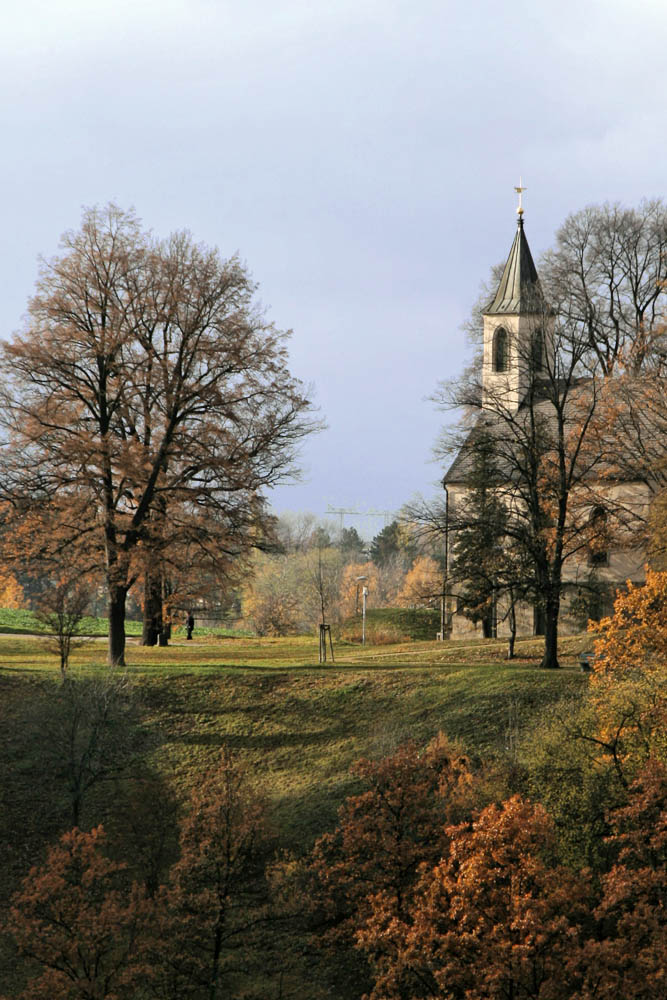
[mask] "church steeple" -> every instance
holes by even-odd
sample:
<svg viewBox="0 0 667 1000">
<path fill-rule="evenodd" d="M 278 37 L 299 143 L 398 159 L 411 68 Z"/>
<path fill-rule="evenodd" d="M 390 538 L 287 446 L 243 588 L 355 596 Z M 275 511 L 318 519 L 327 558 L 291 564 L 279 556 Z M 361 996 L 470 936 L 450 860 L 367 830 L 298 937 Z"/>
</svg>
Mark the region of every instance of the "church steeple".
<svg viewBox="0 0 667 1000">
<path fill-rule="evenodd" d="M 539 280 L 525 233 L 522 212 L 519 216 L 517 231 L 494 299 L 485 310 L 485 314 L 506 314 L 515 315 L 539 312 L 544 309 L 544 300 Z"/>
<path fill-rule="evenodd" d="M 540 374 L 553 355 L 553 314 L 546 304 L 531 252 L 525 235 L 521 194 L 524 188 L 519 185 L 518 227 L 495 296 L 484 311 L 484 353 L 482 379 L 482 405 L 486 408 L 517 412 L 529 386 Z"/>
</svg>

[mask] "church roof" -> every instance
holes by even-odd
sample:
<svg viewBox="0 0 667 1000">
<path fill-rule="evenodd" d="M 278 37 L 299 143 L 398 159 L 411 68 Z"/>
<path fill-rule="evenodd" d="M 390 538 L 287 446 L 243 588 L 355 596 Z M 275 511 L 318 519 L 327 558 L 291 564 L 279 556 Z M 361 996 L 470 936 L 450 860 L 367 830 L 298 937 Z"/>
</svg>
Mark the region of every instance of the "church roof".
<svg viewBox="0 0 667 1000">
<path fill-rule="evenodd" d="M 481 414 L 463 442 L 458 452 L 443 479 L 443 486 L 459 483 L 468 484 L 473 477 L 475 471 L 477 449 L 483 437 L 491 441 L 504 430 L 502 421 L 496 416 L 486 412 Z"/>
<path fill-rule="evenodd" d="M 521 429 L 523 419 L 530 420 L 529 411 L 522 403 L 516 416 L 509 420 L 491 410 L 484 410 L 480 413 L 443 478 L 443 485 L 463 484 L 468 485 L 474 477 L 478 462 L 480 445 L 485 440 L 494 452 L 494 472 L 508 482 L 516 478 L 516 463 L 511 457 L 516 449 L 525 439 Z M 553 423 L 555 415 L 546 384 L 536 385 L 534 400 L 534 413 L 539 411 L 540 421 L 546 420 L 549 425 Z"/>
<path fill-rule="evenodd" d="M 491 409 L 484 409 L 480 412 L 443 479 L 444 485 L 456 483 L 467 483 L 474 474 L 477 453 L 482 439 L 486 439 L 494 448 L 497 471 L 508 478 L 512 477 L 513 462 L 502 461 L 507 452 L 512 453 L 516 443 L 526 439 L 521 430 L 524 420 L 530 421 L 538 413 L 540 422 L 546 421 L 545 429 L 554 422 L 556 414 L 553 405 L 554 394 L 560 399 L 567 388 L 571 400 L 576 392 L 586 391 L 589 381 L 586 377 L 568 382 L 564 380 L 558 381 L 545 378 L 535 380 L 532 389 L 530 403 L 526 397 L 520 404 L 516 414 L 504 415 Z"/>
<path fill-rule="evenodd" d="M 543 379 L 535 383 L 531 403 L 526 399 L 521 403 L 516 414 L 506 415 L 489 410 L 482 410 L 461 445 L 443 479 L 443 486 L 456 485 L 468 485 L 475 476 L 480 444 L 485 440 L 493 450 L 495 473 L 508 482 L 517 478 L 517 463 L 513 456 L 517 445 L 520 449 L 528 441 L 532 440 L 533 431 L 531 425 L 537 416 L 547 441 L 550 433 L 557 434 L 556 414 L 553 401 L 554 397 L 562 400 L 566 391 L 568 398 L 567 411 L 572 414 L 568 421 L 578 419 L 576 408 L 577 399 L 588 395 L 591 390 L 591 380 L 585 376 L 572 381 L 566 379 L 559 381 Z M 589 473 L 591 479 L 602 475 L 608 467 L 605 461 L 592 461 Z M 640 477 L 615 471 L 614 478 L 615 483 L 636 482 Z M 523 432 L 524 420 L 527 430 Z"/>
<path fill-rule="evenodd" d="M 545 308 L 544 298 L 523 226 L 523 216 L 519 215 L 517 231 L 494 299 L 485 310 L 485 314 L 516 314 L 542 312 Z"/>
<path fill-rule="evenodd" d="M 479 432 L 477 427 L 474 427 L 463 443 L 453 461 L 443 477 L 443 486 L 446 488 L 449 484 L 460 483 L 467 483 L 470 479 L 474 470 L 474 462 L 473 455 L 475 443 L 479 440 Z"/>
</svg>

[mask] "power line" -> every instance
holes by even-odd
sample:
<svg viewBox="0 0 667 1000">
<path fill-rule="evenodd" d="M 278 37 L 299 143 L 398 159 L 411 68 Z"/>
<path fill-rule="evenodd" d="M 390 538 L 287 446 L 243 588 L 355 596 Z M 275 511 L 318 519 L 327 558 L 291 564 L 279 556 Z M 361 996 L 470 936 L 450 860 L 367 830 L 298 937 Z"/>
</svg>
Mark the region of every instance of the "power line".
<svg viewBox="0 0 667 1000">
<path fill-rule="evenodd" d="M 387 526 L 393 518 L 393 512 L 389 510 L 370 509 L 366 510 L 360 510 L 357 508 L 334 507 L 328 503 L 326 513 L 329 514 L 334 514 L 340 517 L 340 528 L 343 529 L 345 515 L 357 517 L 383 517 L 385 526 Z"/>
</svg>

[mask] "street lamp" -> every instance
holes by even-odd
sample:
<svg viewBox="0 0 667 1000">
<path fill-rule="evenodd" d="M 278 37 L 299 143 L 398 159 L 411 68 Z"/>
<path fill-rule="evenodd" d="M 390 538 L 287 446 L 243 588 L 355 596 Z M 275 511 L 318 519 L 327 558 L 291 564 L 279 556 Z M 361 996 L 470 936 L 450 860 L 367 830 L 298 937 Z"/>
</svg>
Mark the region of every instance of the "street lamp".
<svg viewBox="0 0 667 1000">
<path fill-rule="evenodd" d="M 439 635 L 440 640 L 444 641 L 447 622 L 447 610 L 449 561 L 449 498 L 447 486 L 444 486 L 445 498 L 445 534 L 444 543 L 445 551 L 444 572 L 442 593 L 440 602 L 441 608 L 441 629 Z"/>
<path fill-rule="evenodd" d="M 368 588 L 364 585 L 362 588 L 362 644 L 365 644 L 365 634 L 366 612 L 366 601 L 368 593 Z M 359 582 L 367 579 L 367 576 L 360 576 L 356 578 L 357 583 L 356 602 L 356 613 L 358 613 Z"/>
</svg>

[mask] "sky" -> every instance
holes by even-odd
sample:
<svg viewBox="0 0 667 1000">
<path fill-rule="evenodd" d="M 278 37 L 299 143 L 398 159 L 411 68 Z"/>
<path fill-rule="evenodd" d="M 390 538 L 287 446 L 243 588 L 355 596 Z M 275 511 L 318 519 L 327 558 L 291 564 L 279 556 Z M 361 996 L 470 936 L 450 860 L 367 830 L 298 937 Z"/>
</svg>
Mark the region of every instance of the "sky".
<svg viewBox="0 0 667 1000">
<path fill-rule="evenodd" d="M 631 205 L 663 194 L 667 145 L 665 125 L 667 10 L 664 0 L 519 0 L 507 5 L 489 0 L 89 0 L 26 0 L 5 6 L 0 44 L 4 154 L 1 159 L 3 266 L 0 270 L 0 337 L 9 338 L 19 327 L 36 278 L 38 256 L 52 257 L 64 230 L 78 228 L 83 207 L 110 202 L 133 209 L 158 237 L 183 228 L 227 257 L 237 253 L 254 276 L 267 317 L 292 334 L 290 369 L 311 388 L 327 428 L 302 446 L 300 481 L 280 486 L 270 496 L 275 510 L 325 513 L 329 507 L 394 512 L 416 495 L 435 496 L 441 471 L 430 452 L 446 417 L 428 401 L 440 380 L 457 376 L 470 352 L 461 328 L 492 265 L 506 258 L 516 229 L 516 185 L 523 179 L 526 234 L 537 261 L 568 214 L 607 200 Z M 368 537 L 383 524 L 382 518 L 345 516 L 345 522 Z"/>
</svg>

